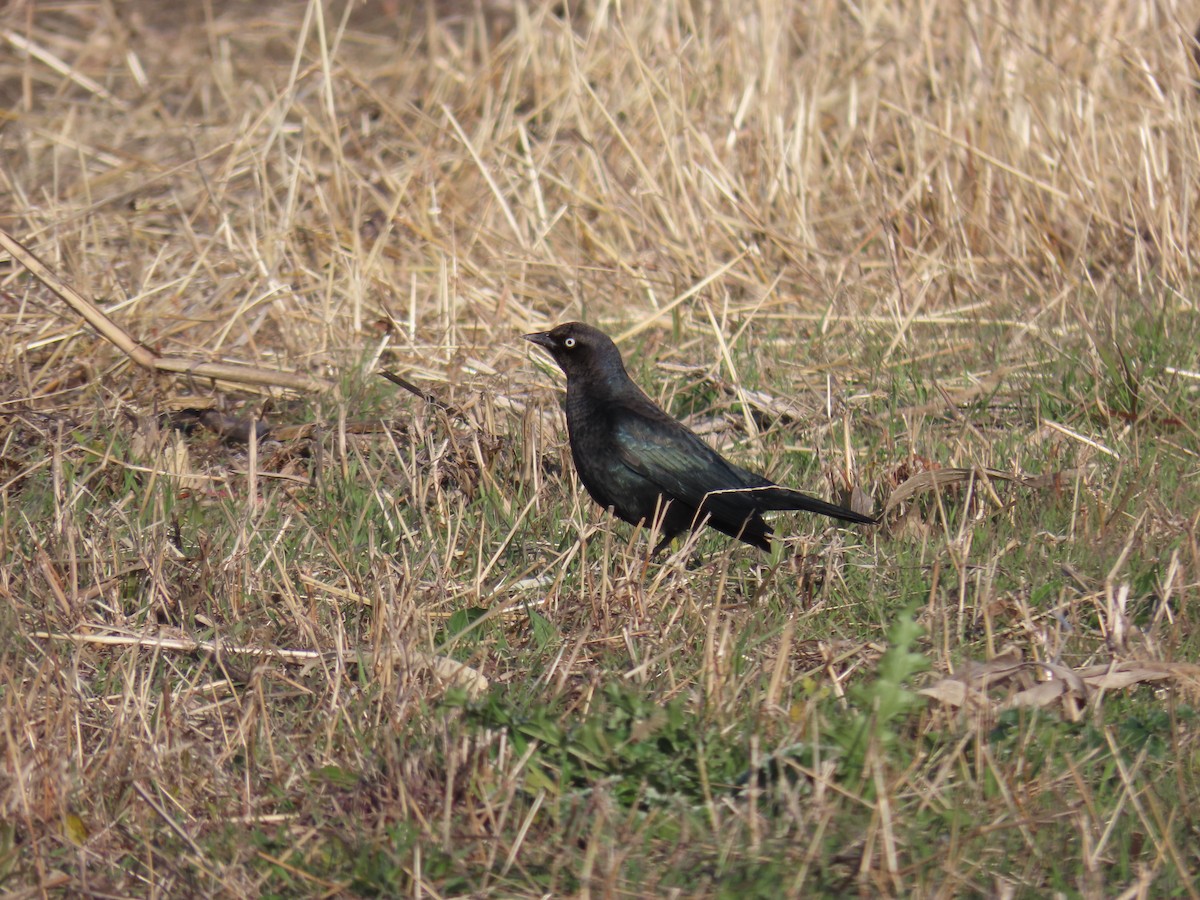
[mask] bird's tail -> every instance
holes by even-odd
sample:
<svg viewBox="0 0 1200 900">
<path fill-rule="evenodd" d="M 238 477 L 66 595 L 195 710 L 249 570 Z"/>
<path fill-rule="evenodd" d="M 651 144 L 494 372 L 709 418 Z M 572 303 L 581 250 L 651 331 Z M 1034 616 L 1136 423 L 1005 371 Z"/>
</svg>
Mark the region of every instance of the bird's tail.
<svg viewBox="0 0 1200 900">
<path fill-rule="evenodd" d="M 840 520 L 862 524 L 877 524 L 879 519 L 859 513 L 849 508 L 827 502 L 795 490 L 777 485 L 767 485 L 714 492 L 724 494 L 744 494 L 759 511 L 776 510 L 800 510 L 819 514 Z"/>
</svg>

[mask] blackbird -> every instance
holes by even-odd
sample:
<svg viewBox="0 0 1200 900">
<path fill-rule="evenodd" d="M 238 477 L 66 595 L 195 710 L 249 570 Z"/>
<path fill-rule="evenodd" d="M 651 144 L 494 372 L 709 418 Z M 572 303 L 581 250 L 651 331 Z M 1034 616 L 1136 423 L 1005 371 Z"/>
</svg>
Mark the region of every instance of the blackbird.
<svg viewBox="0 0 1200 900">
<path fill-rule="evenodd" d="M 660 522 L 662 539 L 654 549 L 655 555 L 683 532 L 705 525 L 768 552 L 773 531 L 760 515 L 767 510 L 804 510 L 851 522 L 873 524 L 878 520 L 782 486 L 727 461 L 688 428 L 655 404 L 628 376 L 619 349 L 606 334 L 586 324 L 572 322 L 524 337 L 547 350 L 567 376 L 566 413 L 572 457 L 582 483 L 596 502 L 630 524 Z"/>
</svg>

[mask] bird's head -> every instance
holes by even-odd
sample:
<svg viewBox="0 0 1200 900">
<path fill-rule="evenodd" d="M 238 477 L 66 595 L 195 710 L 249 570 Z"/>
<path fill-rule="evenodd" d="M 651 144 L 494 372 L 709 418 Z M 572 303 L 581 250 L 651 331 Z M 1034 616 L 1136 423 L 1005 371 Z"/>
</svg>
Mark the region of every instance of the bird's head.
<svg viewBox="0 0 1200 900">
<path fill-rule="evenodd" d="M 624 375 L 624 367 L 619 350 L 608 336 L 594 327 L 578 322 L 560 324 L 550 331 L 525 334 L 525 339 L 546 349 L 567 376 L 569 381 L 575 375 L 605 378 L 618 374 Z"/>
</svg>

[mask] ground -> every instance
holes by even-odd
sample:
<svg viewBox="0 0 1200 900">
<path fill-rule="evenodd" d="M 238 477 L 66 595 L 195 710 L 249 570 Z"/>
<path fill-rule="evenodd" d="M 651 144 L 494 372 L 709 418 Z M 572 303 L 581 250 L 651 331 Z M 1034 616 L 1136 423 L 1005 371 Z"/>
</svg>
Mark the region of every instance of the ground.
<svg viewBox="0 0 1200 900">
<path fill-rule="evenodd" d="M 1197 896 L 1200 862 L 1198 321 L 1193 260 L 1200 182 L 1195 10 L 1173 3 L 521 3 L 131 3 L 13 3 L 0 12 L 0 227 L 11 239 L 0 259 L 0 622 L 0 889 L 21 896 Z M 574 478 L 560 406 L 562 375 L 521 334 L 578 318 L 615 336 L 638 383 L 740 464 L 800 489 L 884 515 L 877 528 L 780 513 L 771 554 L 704 533 L 651 559 L 652 538 L 596 509 Z"/>
</svg>

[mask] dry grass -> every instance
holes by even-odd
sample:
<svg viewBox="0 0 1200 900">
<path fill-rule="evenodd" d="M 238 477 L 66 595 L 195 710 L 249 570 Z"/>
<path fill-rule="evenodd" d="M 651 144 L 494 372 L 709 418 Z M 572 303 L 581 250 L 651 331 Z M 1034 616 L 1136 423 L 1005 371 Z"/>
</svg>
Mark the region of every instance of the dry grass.
<svg viewBox="0 0 1200 900">
<path fill-rule="evenodd" d="M 160 356 L 288 371 L 332 386 L 307 395 L 140 369 L 15 263 L 0 269 L 0 628 L 0 890 L 77 895 L 643 895 L 762 894 L 1196 896 L 1200 819 L 1194 670 L 1198 598 L 1195 244 L 1200 143 L 1190 7 L 1174 3 L 891 3 L 378 3 L 13 3 L 0 12 L 0 226 Z M 519 340 L 524 331 L 576 317 L 619 333 L 637 379 L 745 462 L 815 492 L 901 493 L 884 529 L 840 532 L 798 516 L 777 523 L 792 539 L 768 559 L 704 536 L 663 563 L 648 561 L 645 537 L 604 519 L 575 485 L 554 398 L 558 375 Z M 972 704 L 922 703 L 906 687 L 927 664 Z M 1005 707 L 995 661 L 1021 658 L 1022 680 Z M 395 390 L 374 372 L 395 369 L 439 402 Z M 922 638 L 889 624 L 913 608 Z M 1095 665 L 1156 675 L 1113 682 Z"/>
</svg>

